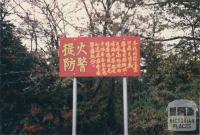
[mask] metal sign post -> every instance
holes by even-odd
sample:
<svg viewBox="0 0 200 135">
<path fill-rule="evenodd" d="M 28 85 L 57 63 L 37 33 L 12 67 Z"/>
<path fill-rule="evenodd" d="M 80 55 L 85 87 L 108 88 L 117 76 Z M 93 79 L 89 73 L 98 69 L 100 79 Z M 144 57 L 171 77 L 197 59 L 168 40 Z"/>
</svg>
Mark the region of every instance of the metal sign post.
<svg viewBox="0 0 200 135">
<path fill-rule="evenodd" d="M 72 135 L 76 135 L 76 128 L 77 114 L 77 78 L 73 78 L 73 111 L 72 126 Z"/>
<path fill-rule="evenodd" d="M 123 77 L 123 104 L 124 118 L 124 135 L 128 135 L 128 104 L 127 89 L 127 77 Z"/>
</svg>

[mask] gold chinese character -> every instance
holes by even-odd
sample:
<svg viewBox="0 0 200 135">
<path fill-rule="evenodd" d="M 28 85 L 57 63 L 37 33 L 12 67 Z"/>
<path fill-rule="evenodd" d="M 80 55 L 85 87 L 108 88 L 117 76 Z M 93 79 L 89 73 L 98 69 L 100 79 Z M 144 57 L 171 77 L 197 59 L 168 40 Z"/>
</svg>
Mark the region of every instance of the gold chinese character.
<svg viewBox="0 0 200 135">
<path fill-rule="evenodd" d="M 100 68 L 100 64 L 98 68 L 97 67 L 96 75 L 100 76 L 101 75 Z"/>
<path fill-rule="evenodd" d="M 114 52 L 110 55 L 113 57 L 115 57 L 115 53 Z"/>
<path fill-rule="evenodd" d="M 111 61 L 111 58 L 107 58 L 106 61 L 108 63 L 112 62 Z"/>
<path fill-rule="evenodd" d="M 111 54 L 110 53 L 106 53 L 106 58 L 110 58 L 111 56 Z"/>
<path fill-rule="evenodd" d="M 80 66 L 80 72 L 85 72 L 85 67 L 87 66 L 87 62 L 85 57 L 82 57 L 78 58 L 78 66 Z"/>
<path fill-rule="evenodd" d="M 119 68 L 123 68 L 122 67 L 121 63 L 120 63 L 116 65 L 118 69 Z"/>
<path fill-rule="evenodd" d="M 68 43 L 64 44 L 62 52 L 64 56 L 67 56 L 69 54 L 74 56 L 75 55 L 74 52 L 74 47 L 73 43 L 69 43 L 67 44 Z"/>
<path fill-rule="evenodd" d="M 136 52 L 137 51 L 137 47 L 135 45 L 132 50 L 134 51 L 132 52 Z"/>
<path fill-rule="evenodd" d="M 133 46 L 136 46 L 138 43 L 135 41 L 133 41 Z"/>
<path fill-rule="evenodd" d="M 97 52 L 96 54 L 96 58 L 100 58 L 100 52 Z"/>
<path fill-rule="evenodd" d="M 114 48 L 113 46 L 111 49 L 111 52 L 115 52 L 116 50 L 115 46 Z"/>
<path fill-rule="evenodd" d="M 90 54 L 90 58 L 93 59 L 95 59 L 95 55 L 94 54 Z"/>
<path fill-rule="evenodd" d="M 100 52 L 100 46 L 99 48 L 100 44 L 96 42 L 95 43 L 95 52 Z"/>
<path fill-rule="evenodd" d="M 124 58 L 126 58 L 126 53 L 123 53 L 122 56 Z"/>
<path fill-rule="evenodd" d="M 115 47 L 115 41 L 111 41 L 113 42 L 110 42 L 110 46 L 113 47 Z"/>
<path fill-rule="evenodd" d="M 126 68 L 127 66 L 127 64 L 123 62 L 122 65 L 123 68 Z"/>
<path fill-rule="evenodd" d="M 116 73 L 116 65 L 113 64 L 111 67 L 112 71 L 112 73 Z"/>
<path fill-rule="evenodd" d="M 121 50 L 122 53 L 126 53 L 126 48 L 124 46 Z"/>
<path fill-rule="evenodd" d="M 105 47 L 104 42 L 101 42 L 101 50 L 99 51 L 104 52 L 106 50 Z"/>
<path fill-rule="evenodd" d="M 96 69 L 99 70 L 100 70 L 100 66 L 101 68 L 100 64 L 96 64 Z"/>
<path fill-rule="evenodd" d="M 127 72 L 127 68 L 126 67 L 122 69 L 122 72 Z"/>
<path fill-rule="evenodd" d="M 116 46 L 116 51 L 119 52 L 120 52 L 120 46 L 118 46 L 120 45 Z"/>
<path fill-rule="evenodd" d="M 128 40 L 127 43 L 129 45 L 131 45 L 131 40 Z"/>
<path fill-rule="evenodd" d="M 121 56 L 120 52 L 117 52 L 116 57 L 118 58 L 122 57 Z"/>
<path fill-rule="evenodd" d="M 103 52 L 101 52 L 101 57 L 104 57 L 105 53 Z"/>
<path fill-rule="evenodd" d="M 106 67 L 109 68 L 111 67 L 111 64 L 107 64 Z"/>
<path fill-rule="evenodd" d="M 100 64 L 101 63 L 101 59 L 99 58 L 97 58 L 96 61 L 97 64 Z"/>
<path fill-rule="evenodd" d="M 133 68 L 133 72 L 138 72 L 138 68 L 139 68 L 137 64 L 137 62 L 135 62 Z"/>
<path fill-rule="evenodd" d="M 97 76 L 100 76 L 101 74 L 101 72 L 97 70 L 96 73 Z"/>
<path fill-rule="evenodd" d="M 122 62 L 127 62 L 127 61 L 126 57 L 123 57 L 122 60 Z"/>
<path fill-rule="evenodd" d="M 121 59 L 117 58 L 119 59 L 116 59 L 117 64 L 118 63 L 121 63 L 122 62 Z"/>
<path fill-rule="evenodd" d="M 113 59 L 112 57 L 111 62 L 113 64 L 116 62 L 114 57 Z"/>
<path fill-rule="evenodd" d="M 102 56 L 101 61 L 102 63 L 106 61 L 105 60 Z"/>
<path fill-rule="evenodd" d="M 107 67 L 107 73 L 110 74 L 112 73 L 110 66 L 108 69 Z"/>
<path fill-rule="evenodd" d="M 101 63 L 103 68 L 107 67 L 105 66 L 107 65 L 103 62 L 104 63 Z"/>
<path fill-rule="evenodd" d="M 95 64 L 95 60 L 93 59 L 91 59 L 90 62 L 90 64 L 94 65 Z"/>
<path fill-rule="evenodd" d="M 93 48 L 94 48 L 94 42 L 90 42 L 90 47 Z"/>
<path fill-rule="evenodd" d="M 96 53 L 95 52 L 94 48 L 91 48 L 90 53 L 92 54 Z"/>
<path fill-rule="evenodd" d="M 110 42 L 108 40 L 105 44 L 105 46 L 110 46 Z"/>
<path fill-rule="evenodd" d="M 128 45 L 127 50 L 127 51 L 131 51 L 131 45 Z"/>
<path fill-rule="evenodd" d="M 75 68 L 75 60 L 72 58 L 65 58 L 64 60 L 63 58 L 64 66 L 64 71 L 68 70 L 73 71 Z"/>
<path fill-rule="evenodd" d="M 126 41 L 122 41 L 121 44 L 122 47 L 126 48 Z"/>
<path fill-rule="evenodd" d="M 128 58 L 128 68 L 132 68 L 133 67 L 132 62 L 132 57 L 130 55 Z"/>
<path fill-rule="evenodd" d="M 103 76 L 106 76 L 107 74 L 106 68 L 102 68 L 102 72 Z"/>
<path fill-rule="evenodd" d="M 118 41 L 116 42 L 116 46 L 119 46 L 120 48 L 120 45 Z"/>
<path fill-rule="evenodd" d="M 106 53 L 108 53 L 110 52 L 110 46 L 106 46 L 106 51 L 105 49 Z"/>
<path fill-rule="evenodd" d="M 120 73 L 123 71 L 121 69 L 117 69 L 117 72 Z"/>
<path fill-rule="evenodd" d="M 80 46 L 78 46 L 78 51 L 77 55 L 79 55 L 81 52 L 85 54 L 86 56 L 87 54 L 87 52 L 83 49 L 85 48 L 85 44 L 82 42 L 80 42 Z"/>
</svg>

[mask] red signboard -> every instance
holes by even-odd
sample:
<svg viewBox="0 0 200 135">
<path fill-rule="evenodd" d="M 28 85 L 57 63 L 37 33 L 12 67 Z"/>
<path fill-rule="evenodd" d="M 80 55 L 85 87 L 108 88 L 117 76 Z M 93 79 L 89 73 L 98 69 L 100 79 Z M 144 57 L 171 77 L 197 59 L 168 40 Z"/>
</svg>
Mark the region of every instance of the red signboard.
<svg viewBox="0 0 200 135">
<path fill-rule="evenodd" d="M 122 37 L 95 37 L 67 38 L 64 37 L 60 38 L 59 61 L 60 59 L 59 65 L 60 71 L 59 75 L 62 77 L 103 77 L 126 76 L 140 76 L 140 40 L 138 36 L 135 37 L 131 36 L 126 36 Z"/>
</svg>

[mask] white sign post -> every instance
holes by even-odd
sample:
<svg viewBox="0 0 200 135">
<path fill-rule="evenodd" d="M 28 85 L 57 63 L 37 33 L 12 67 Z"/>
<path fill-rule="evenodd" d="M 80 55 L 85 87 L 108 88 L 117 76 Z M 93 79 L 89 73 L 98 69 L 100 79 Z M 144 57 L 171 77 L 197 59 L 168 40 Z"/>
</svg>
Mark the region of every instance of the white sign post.
<svg viewBox="0 0 200 135">
<path fill-rule="evenodd" d="M 128 135 L 128 104 L 127 89 L 127 77 L 123 77 L 123 105 L 124 119 L 124 135 Z"/>
<path fill-rule="evenodd" d="M 77 114 L 77 78 L 73 78 L 73 111 L 72 126 L 72 135 L 76 135 L 76 128 Z"/>
</svg>

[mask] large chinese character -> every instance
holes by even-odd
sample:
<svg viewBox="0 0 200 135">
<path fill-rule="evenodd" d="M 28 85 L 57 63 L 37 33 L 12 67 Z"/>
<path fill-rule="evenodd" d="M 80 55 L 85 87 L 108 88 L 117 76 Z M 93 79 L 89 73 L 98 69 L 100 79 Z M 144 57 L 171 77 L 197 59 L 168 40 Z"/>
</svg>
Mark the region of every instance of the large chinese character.
<svg viewBox="0 0 200 135">
<path fill-rule="evenodd" d="M 81 54 L 79 53 L 85 53 L 83 54 L 87 55 L 87 52 L 83 49 L 85 49 L 85 45 L 82 41 L 78 47 L 78 50 L 77 55 Z"/>
<path fill-rule="evenodd" d="M 63 58 L 64 66 L 64 71 L 68 70 L 73 71 L 74 71 L 75 67 L 75 60 L 72 58 L 65 58 L 64 60 Z"/>
<path fill-rule="evenodd" d="M 67 56 L 69 54 L 74 56 L 75 55 L 74 52 L 74 47 L 73 43 L 67 43 L 65 44 L 64 44 L 62 52 L 64 56 Z"/>
<path fill-rule="evenodd" d="M 85 72 L 85 67 L 87 66 L 87 62 L 85 57 L 82 57 L 78 58 L 78 66 L 80 66 L 80 72 Z"/>
</svg>

